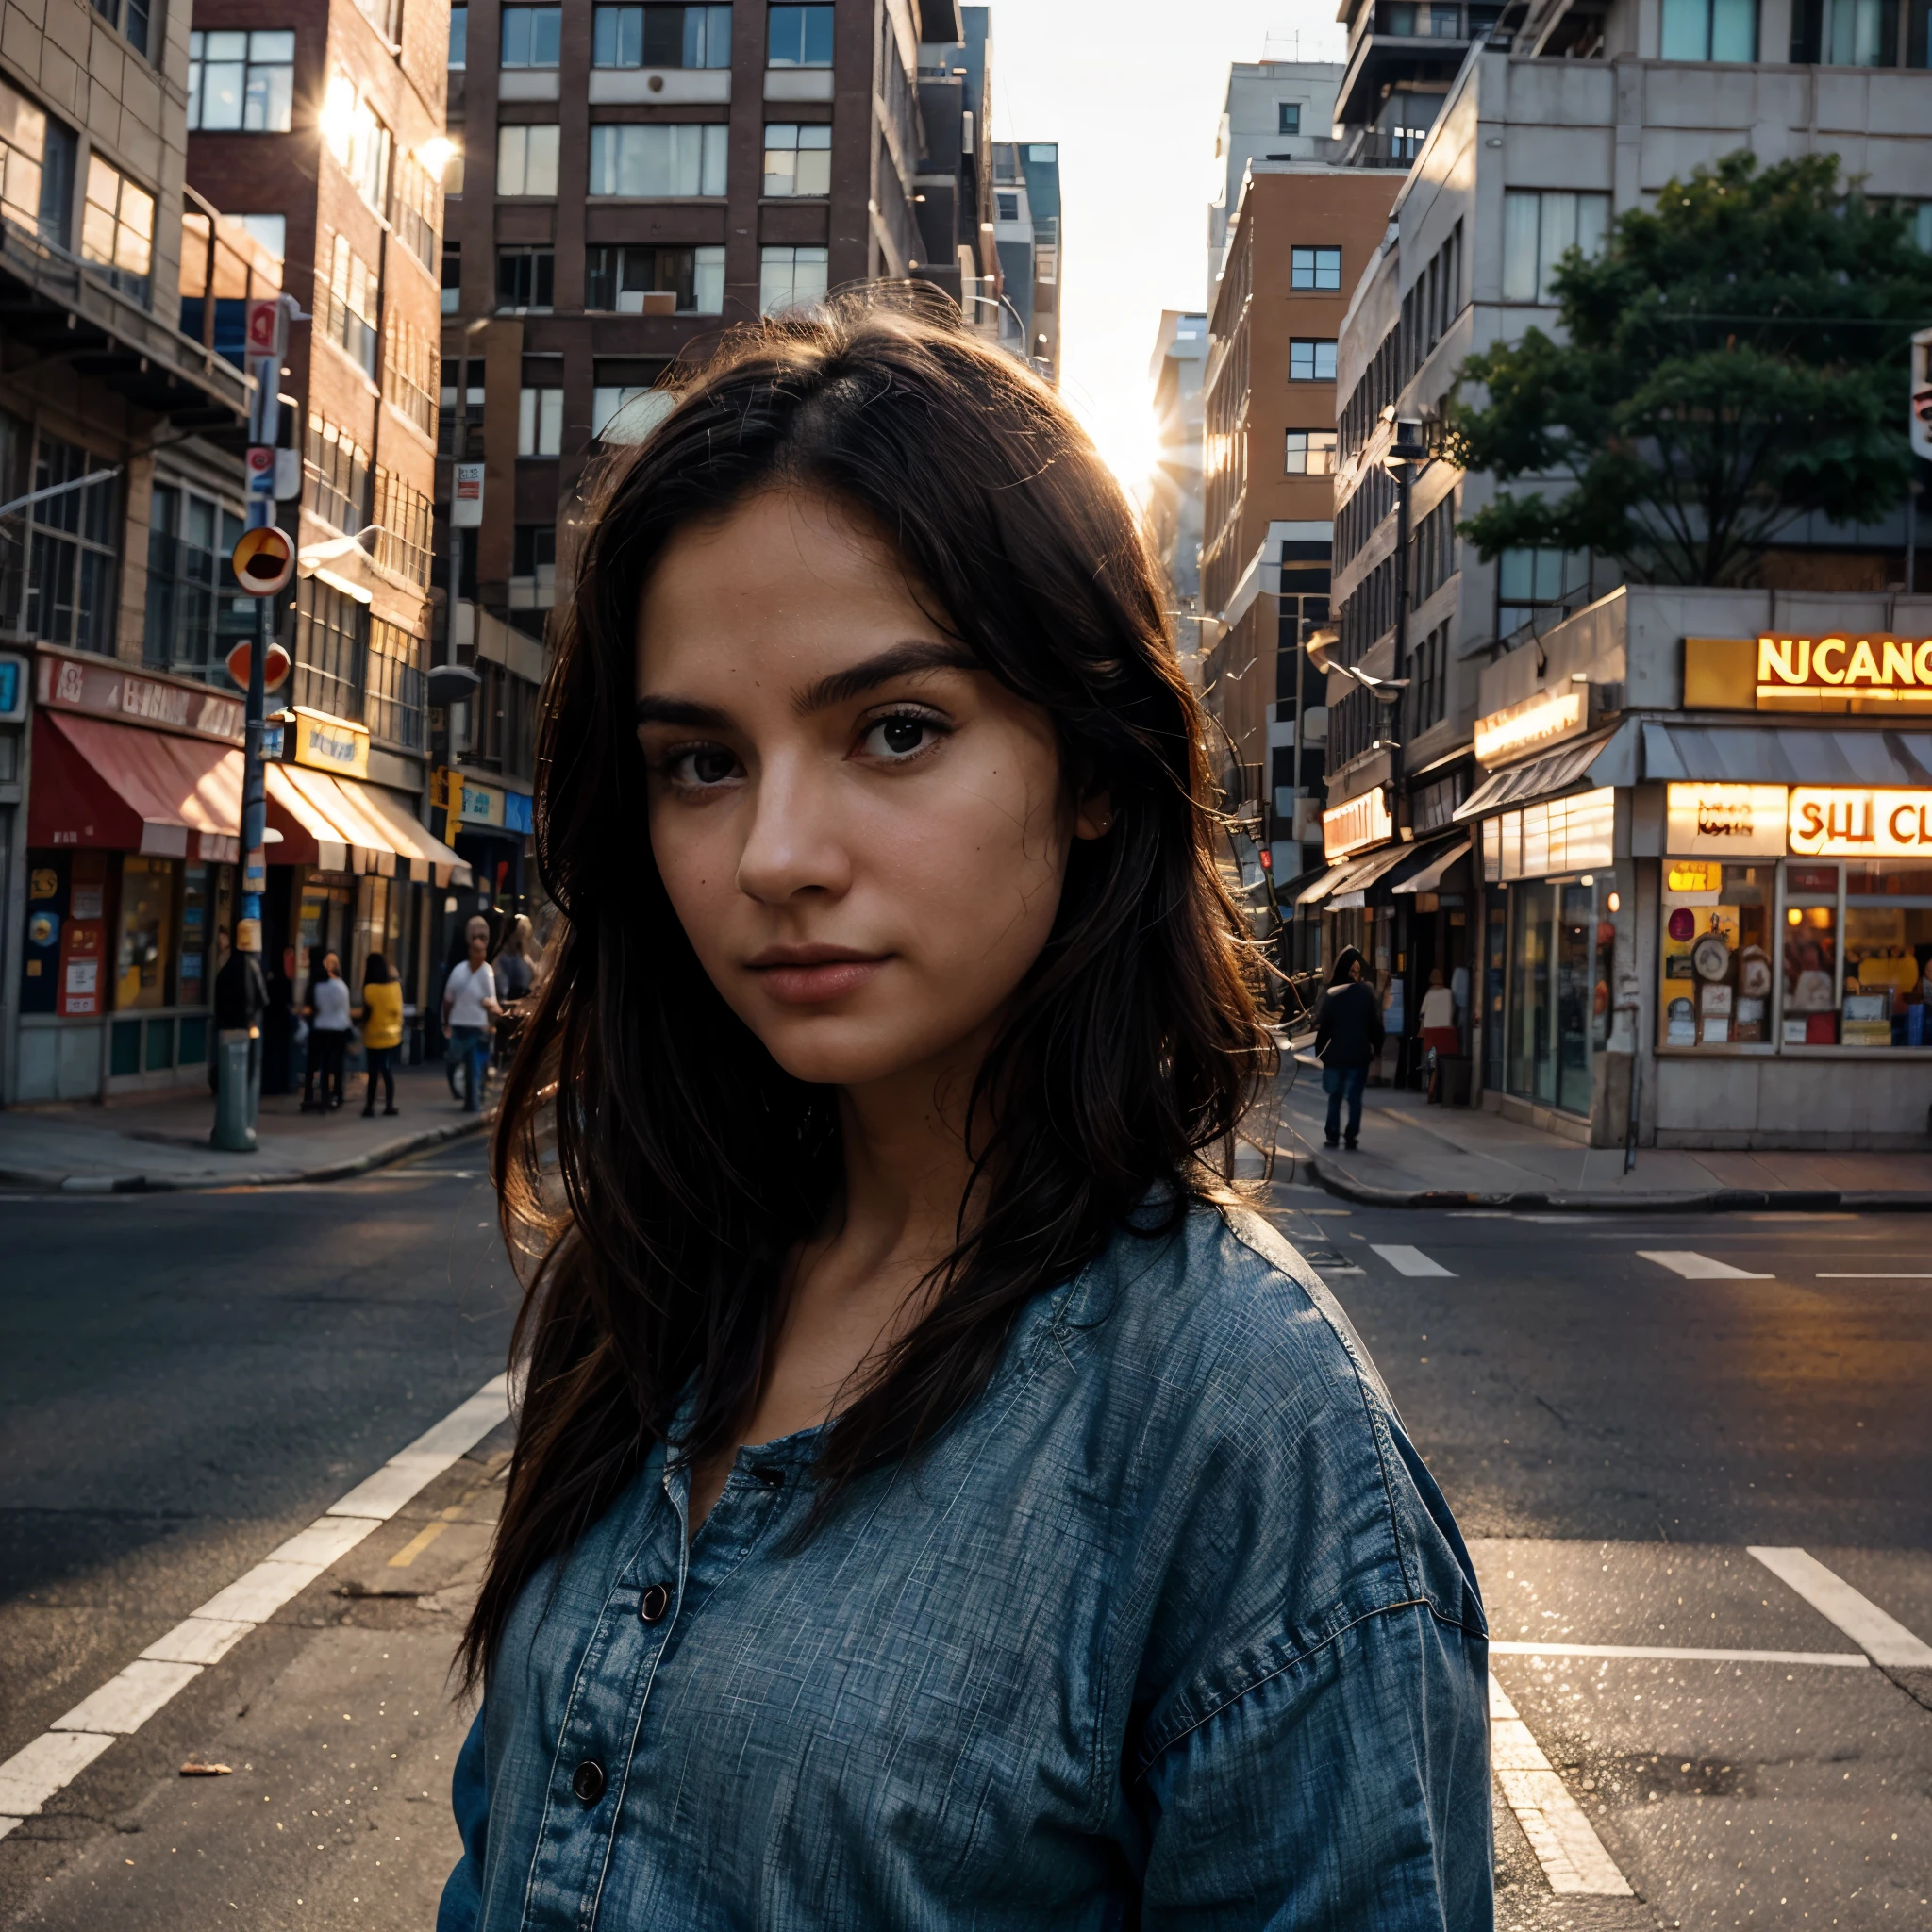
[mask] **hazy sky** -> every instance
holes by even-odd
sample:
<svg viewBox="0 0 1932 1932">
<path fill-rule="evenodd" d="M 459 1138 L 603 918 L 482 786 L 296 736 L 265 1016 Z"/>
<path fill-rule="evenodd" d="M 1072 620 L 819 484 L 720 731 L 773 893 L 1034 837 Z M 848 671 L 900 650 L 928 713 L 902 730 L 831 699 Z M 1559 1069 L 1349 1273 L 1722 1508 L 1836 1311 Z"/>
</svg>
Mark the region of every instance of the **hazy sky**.
<svg viewBox="0 0 1932 1932">
<path fill-rule="evenodd" d="M 1215 135 L 1230 62 L 1273 58 L 1300 58 L 1340 59 L 1344 39 L 1328 0 L 991 0 L 994 138 L 1059 142 L 1063 203 L 1063 391 L 1124 482 L 1136 488 L 1147 468 L 1152 440 L 1147 369 L 1161 308 L 1203 307 L 1206 295 L 1206 209 L 1213 192 Z"/>
</svg>

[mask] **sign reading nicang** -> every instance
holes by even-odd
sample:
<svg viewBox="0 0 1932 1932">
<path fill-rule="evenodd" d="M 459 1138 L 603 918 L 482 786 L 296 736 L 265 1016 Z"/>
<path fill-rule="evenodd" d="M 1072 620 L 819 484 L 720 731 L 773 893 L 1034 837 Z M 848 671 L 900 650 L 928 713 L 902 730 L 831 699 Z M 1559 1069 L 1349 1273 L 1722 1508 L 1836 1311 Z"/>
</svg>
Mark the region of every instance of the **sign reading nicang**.
<svg viewBox="0 0 1932 1932">
<path fill-rule="evenodd" d="M 1848 634 L 1815 638 L 1762 635 L 1757 639 L 1685 639 L 1684 700 L 1685 708 L 1899 715 L 1932 710 L 1932 641 Z"/>
</svg>

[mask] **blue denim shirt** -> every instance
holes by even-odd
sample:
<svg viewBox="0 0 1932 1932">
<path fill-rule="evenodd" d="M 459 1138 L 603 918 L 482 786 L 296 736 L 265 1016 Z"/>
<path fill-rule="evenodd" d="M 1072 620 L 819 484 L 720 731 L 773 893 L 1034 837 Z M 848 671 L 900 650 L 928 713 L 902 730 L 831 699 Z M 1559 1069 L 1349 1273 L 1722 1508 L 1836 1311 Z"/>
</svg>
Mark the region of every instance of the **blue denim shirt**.
<svg viewBox="0 0 1932 1932">
<path fill-rule="evenodd" d="M 1350 1927 L 1393 1932 L 1489 1927 L 1492 1916 L 1486 1634 L 1474 1574 L 1448 1510 L 1344 1316 L 1300 1256 L 1256 1216 L 1201 1207 L 1170 1237 L 1121 1232 L 1098 1260 L 1028 1307 L 986 1391 L 924 1454 L 862 1479 L 800 1551 L 785 1547 L 805 1510 L 816 1431 L 740 1452 L 713 1513 L 689 1540 L 686 1472 L 658 1450 L 603 1521 L 531 1582 L 512 1615 L 454 1778 L 464 1856 L 446 1885 L 438 1932 L 849 1927 L 986 1928 Z"/>
</svg>

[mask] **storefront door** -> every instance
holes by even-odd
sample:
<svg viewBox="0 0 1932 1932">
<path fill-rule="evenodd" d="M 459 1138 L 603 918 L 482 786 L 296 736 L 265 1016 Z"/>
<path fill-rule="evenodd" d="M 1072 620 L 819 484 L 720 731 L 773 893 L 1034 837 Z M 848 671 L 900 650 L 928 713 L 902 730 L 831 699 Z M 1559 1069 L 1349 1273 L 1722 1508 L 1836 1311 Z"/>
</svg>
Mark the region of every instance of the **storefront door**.
<svg viewBox="0 0 1932 1932">
<path fill-rule="evenodd" d="M 1555 888 L 1543 883 L 1522 883 L 1511 890 L 1513 921 L 1507 1035 L 1507 1086 L 1510 1092 L 1549 1103 L 1556 1100 L 1555 1058 L 1552 1049 L 1551 941 Z"/>
<path fill-rule="evenodd" d="M 1597 982 L 1595 893 L 1594 885 L 1565 884 L 1561 888 L 1556 935 L 1557 1048 L 1556 1105 L 1569 1112 L 1589 1114 L 1591 1097 L 1591 1041 L 1594 996 Z"/>
</svg>

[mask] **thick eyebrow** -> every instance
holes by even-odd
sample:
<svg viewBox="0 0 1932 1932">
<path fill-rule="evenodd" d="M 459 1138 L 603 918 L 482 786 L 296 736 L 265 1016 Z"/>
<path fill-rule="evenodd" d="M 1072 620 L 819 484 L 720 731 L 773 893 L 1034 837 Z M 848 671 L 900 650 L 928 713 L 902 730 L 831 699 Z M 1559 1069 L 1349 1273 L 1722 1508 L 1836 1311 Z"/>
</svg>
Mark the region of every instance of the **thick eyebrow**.
<svg viewBox="0 0 1932 1932">
<path fill-rule="evenodd" d="M 966 646 L 934 641 L 908 641 L 808 686 L 794 699 L 793 709 L 802 717 L 848 702 L 896 677 L 944 669 L 975 670 L 982 668 Z M 713 706 L 668 695 L 644 695 L 636 701 L 635 713 L 637 724 L 662 724 L 716 731 L 729 727 L 728 714 Z"/>
<path fill-rule="evenodd" d="M 794 700 L 794 709 L 801 717 L 847 703 L 897 677 L 944 669 L 975 671 L 983 667 L 963 644 L 932 641 L 908 641 L 804 688 Z"/>
</svg>

